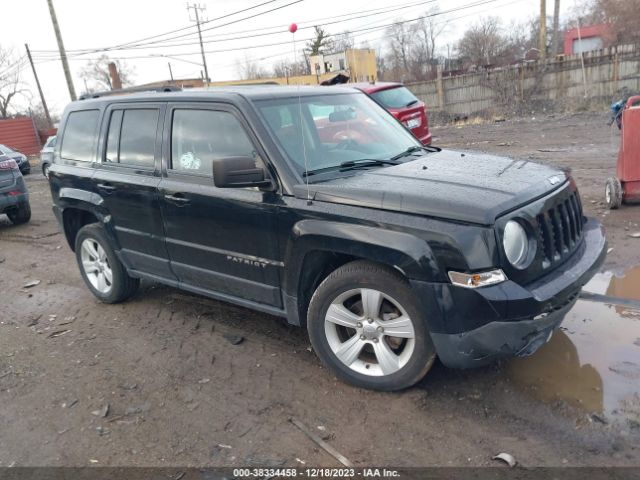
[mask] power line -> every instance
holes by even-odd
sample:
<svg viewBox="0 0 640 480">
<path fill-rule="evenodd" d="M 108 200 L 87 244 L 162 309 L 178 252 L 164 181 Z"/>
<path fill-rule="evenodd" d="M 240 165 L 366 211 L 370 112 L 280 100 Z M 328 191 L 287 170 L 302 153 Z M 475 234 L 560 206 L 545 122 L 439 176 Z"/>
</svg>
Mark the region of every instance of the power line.
<svg viewBox="0 0 640 480">
<path fill-rule="evenodd" d="M 133 41 L 126 42 L 115 46 L 115 48 L 138 43 L 186 30 L 194 28 L 193 24 L 163 33 L 143 38 Z M 232 16 L 278 1 L 279 0 L 269 0 L 259 4 L 243 9 L 226 14 L 222 16 L 210 19 L 201 24 L 208 23 Z M 105 51 L 112 47 L 105 47 L 103 48 L 88 49 L 89 52 L 94 53 L 101 51 Z M 196 34 L 195 30 L 192 34 Z"/>
<path fill-rule="evenodd" d="M 416 2 L 412 2 L 391 8 L 387 7 L 348 13 L 340 15 L 315 19 L 299 22 L 299 24 L 311 24 L 304 27 L 299 27 L 297 31 L 314 28 L 314 26 L 325 26 L 333 24 L 346 22 L 406 9 L 413 8 L 434 2 L 438 0 L 423 0 Z M 273 31 L 274 32 L 254 33 L 253 35 L 237 36 L 214 40 L 209 40 L 229 33 L 201 37 L 204 43 L 213 43 L 238 40 L 248 38 L 252 38 L 271 35 L 279 35 L 285 33 L 283 30 Z M 173 44 L 159 43 L 169 41 L 172 39 L 164 39 L 156 43 L 145 45 L 127 47 L 121 50 L 154 48 L 166 48 L 176 46 L 185 46 L 196 45 L 198 42 L 192 42 Z M 262 30 L 285 29 L 288 25 L 274 26 L 236 32 L 235 34 L 251 32 L 258 32 Z M 320 24 L 316 22 L 327 20 L 331 20 L 347 16 L 353 16 L 353 18 L 332 21 Z M 88 52 L 91 50 L 86 49 L 68 50 L 74 52 Z M 55 52 L 47 50 L 32 51 L 37 52 Z M 112 50 L 120 50 L 122 49 L 117 47 L 112 47 Z"/>
<path fill-rule="evenodd" d="M 413 22 L 428 18 L 442 15 L 495 2 L 500 0 L 481 0 L 475 2 L 450 9 L 436 12 L 418 17 L 408 20 L 395 21 L 384 25 L 373 27 L 351 30 L 350 33 L 355 33 L 365 31 L 373 31 L 383 29 L 395 25 L 404 24 Z M 259 48 L 262 48 L 289 44 L 291 41 L 282 41 L 273 43 L 257 45 L 248 47 L 237 47 L 215 50 L 208 50 L 204 52 L 208 54 L 222 53 Z M 172 52 L 172 56 L 190 56 L 199 54 L 202 52 Z M 328 37 L 341 35 L 341 33 L 336 34 L 327 34 Z M 309 41 L 313 38 L 308 38 L 302 41 Z M 162 48 L 167 48 L 168 46 L 162 44 Z M 186 44 L 182 46 L 189 46 L 194 44 Z M 245 38 L 252 38 L 252 36 L 246 36 Z M 126 59 L 127 57 L 120 57 Z M 137 57 L 128 57 L 135 58 Z"/>
<path fill-rule="evenodd" d="M 302 2 L 306 0 L 295 0 L 286 4 L 249 16 L 238 19 L 219 25 L 214 26 L 207 29 L 202 29 L 202 31 L 206 31 L 234 24 L 242 21 L 247 20 L 279 10 L 295 4 Z M 161 42 L 157 41 L 156 42 L 152 42 L 133 44 L 129 46 L 121 48 L 119 47 L 109 47 L 101 49 L 91 49 L 76 54 L 78 55 L 82 55 L 90 53 L 96 53 L 117 50 L 127 50 L 139 47 L 156 48 L 150 46 L 155 45 Z M 191 33 L 180 35 L 163 40 L 163 41 L 167 41 L 191 35 Z"/>
<path fill-rule="evenodd" d="M 376 26 L 352 30 L 349 32 L 352 34 L 362 34 L 362 32 L 370 33 L 376 31 L 382 30 L 394 25 L 410 23 L 424 19 L 467 9 L 495 2 L 500 0 L 482 0 L 447 10 L 441 11 L 407 20 L 394 21 L 394 22 Z M 115 59 L 120 59 L 124 60 L 133 59 L 162 58 L 172 58 L 180 61 L 180 56 L 189 56 L 201 54 L 199 52 L 183 52 L 178 53 L 151 55 L 146 55 L 119 57 L 112 57 Z M 283 45 L 289 45 L 290 41 L 259 45 L 248 47 L 237 47 L 225 49 L 204 51 L 206 53 L 222 53 Z M 74 58 L 71 60 L 80 60 L 85 61 L 93 59 L 82 58 Z M 480 12 L 473 13 L 459 17 L 453 20 L 471 15 L 476 15 Z M 336 34 L 327 34 L 328 37 L 341 35 L 341 33 Z M 50 61 L 54 58 L 46 58 L 41 61 Z M 515 3 L 525 0 L 517 0 L 506 4 Z M 285 55 L 285 53 L 277 55 L 273 55 L 272 57 Z M 302 41 L 308 41 L 313 39 L 309 38 Z M 263 57 L 262 60 L 270 57 Z M 189 62 L 196 64 L 196 62 Z"/>
</svg>

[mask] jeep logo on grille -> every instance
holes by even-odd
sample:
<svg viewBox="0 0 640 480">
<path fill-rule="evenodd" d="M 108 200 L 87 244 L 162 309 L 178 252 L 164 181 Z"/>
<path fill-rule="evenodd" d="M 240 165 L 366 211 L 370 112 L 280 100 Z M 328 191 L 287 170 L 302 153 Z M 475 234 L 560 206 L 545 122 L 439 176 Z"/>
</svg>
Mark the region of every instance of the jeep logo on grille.
<svg viewBox="0 0 640 480">
<path fill-rule="evenodd" d="M 555 185 L 559 183 L 560 183 L 561 180 L 560 177 L 556 176 L 552 176 L 547 179 L 548 181 L 551 185 Z"/>
</svg>

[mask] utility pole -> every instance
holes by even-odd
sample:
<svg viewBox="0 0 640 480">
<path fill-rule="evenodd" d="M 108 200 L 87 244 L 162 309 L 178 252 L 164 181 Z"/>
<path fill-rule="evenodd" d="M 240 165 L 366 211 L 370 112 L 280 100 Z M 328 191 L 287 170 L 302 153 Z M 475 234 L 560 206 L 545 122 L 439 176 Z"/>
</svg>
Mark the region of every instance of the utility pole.
<svg viewBox="0 0 640 480">
<path fill-rule="evenodd" d="M 47 0 L 51 18 L 57 41 L 64 72 L 70 96 L 72 101 L 76 101 L 76 94 L 71 75 L 64 46 L 52 0 Z"/>
<path fill-rule="evenodd" d="M 553 37 L 552 44 L 551 55 L 555 57 L 558 53 L 559 33 L 559 24 L 560 4 L 560 0 L 554 0 L 554 5 L 553 28 Z"/>
<path fill-rule="evenodd" d="M 174 79 L 172 71 L 171 63 L 169 61 L 168 63 L 169 70 L 170 76 L 170 78 L 173 83 Z"/>
<path fill-rule="evenodd" d="M 34 65 L 28 45 L 25 42 L 25 47 L 29 61 L 31 65 L 34 76 L 43 107 L 46 118 L 48 123 L 48 127 L 51 128 L 53 127 L 49 111 L 43 93 L 36 70 Z"/>
<path fill-rule="evenodd" d="M 111 90 L 118 90 L 122 89 L 122 84 L 117 67 L 115 62 L 109 62 L 108 67 L 111 80 Z"/>
<path fill-rule="evenodd" d="M 539 46 L 540 58 L 545 61 L 546 57 L 546 0 L 540 0 L 540 17 L 539 24 L 540 22 L 539 42 Z"/>
<path fill-rule="evenodd" d="M 205 76 L 204 79 L 205 86 L 207 86 L 210 81 L 203 44 L 202 39 L 201 33 L 200 22 L 199 11 L 204 11 L 206 7 L 201 6 L 194 3 L 192 5 L 187 3 L 187 9 L 189 13 L 192 8 L 195 13 L 195 21 L 197 26 L 200 46 L 201 50 L 203 67 Z M 190 20 L 193 21 L 193 20 L 190 16 Z"/>
</svg>

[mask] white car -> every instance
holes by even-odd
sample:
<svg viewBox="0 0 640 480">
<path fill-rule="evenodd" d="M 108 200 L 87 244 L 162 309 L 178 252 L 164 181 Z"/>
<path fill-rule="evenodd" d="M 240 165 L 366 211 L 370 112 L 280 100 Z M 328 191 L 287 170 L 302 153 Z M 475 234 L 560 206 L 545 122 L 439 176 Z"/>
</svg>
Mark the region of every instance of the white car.
<svg viewBox="0 0 640 480">
<path fill-rule="evenodd" d="M 52 162 L 53 164 L 53 158 L 54 150 L 56 143 L 56 136 L 50 136 L 47 140 L 45 144 L 40 153 L 41 161 L 41 166 L 44 177 L 49 177 L 49 169 Z"/>
</svg>

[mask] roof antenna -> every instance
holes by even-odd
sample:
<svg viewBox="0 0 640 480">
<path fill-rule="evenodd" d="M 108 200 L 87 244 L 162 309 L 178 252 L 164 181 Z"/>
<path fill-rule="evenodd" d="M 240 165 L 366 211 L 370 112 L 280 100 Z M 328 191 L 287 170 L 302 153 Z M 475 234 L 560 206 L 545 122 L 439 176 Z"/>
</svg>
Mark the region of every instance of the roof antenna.
<svg viewBox="0 0 640 480">
<path fill-rule="evenodd" d="M 308 175 L 308 165 L 304 132 L 300 87 L 300 83 L 298 80 L 297 85 L 298 99 L 300 131 L 302 141 L 304 164 L 305 170 L 304 174 L 307 196 L 307 205 L 312 205 L 312 203 L 309 186 Z M 297 57 L 295 37 L 295 34 L 298 28 L 297 23 L 291 23 L 289 27 L 289 31 L 292 35 L 293 41 L 294 60 L 293 65 L 295 66 Z"/>
</svg>

